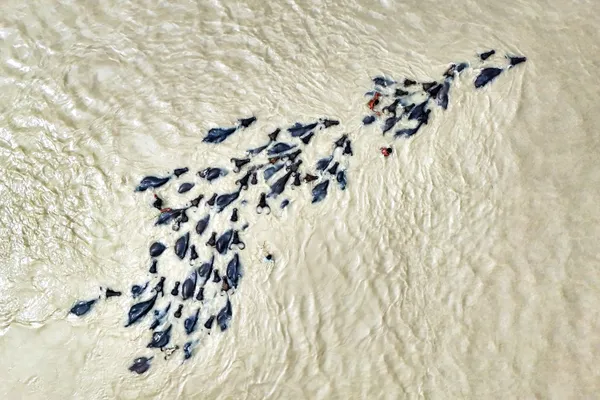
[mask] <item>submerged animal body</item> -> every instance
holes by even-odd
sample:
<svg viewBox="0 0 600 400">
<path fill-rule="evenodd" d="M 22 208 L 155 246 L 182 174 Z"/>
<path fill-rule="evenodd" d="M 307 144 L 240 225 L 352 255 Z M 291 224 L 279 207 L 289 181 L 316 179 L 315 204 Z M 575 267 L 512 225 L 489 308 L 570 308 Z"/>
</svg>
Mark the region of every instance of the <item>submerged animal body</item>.
<svg viewBox="0 0 600 400">
<path fill-rule="evenodd" d="M 143 178 L 140 183 L 136 189 L 139 192 L 143 192 L 151 188 L 157 188 L 162 186 L 166 184 L 172 177 L 163 177 L 163 178 L 152 176 L 148 176 Z"/>
<path fill-rule="evenodd" d="M 172 236 L 154 241 L 148 249 L 151 260 L 150 277 L 131 286 L 131 296 L 136 303 L 130 304 L 126 326 L 147 323 L 151 337 L 144 352 L 159 349 L 168 355 L 183 346 L 183 360 L 191 358 L 208 333 L 228 330 L 233 321 L 233 308 L 240 306 L 235 296 L 243 281 L 242 252 L 246 246 L 239 236 L 246 235 L 248 213 L 270 214 L 273 205 L 275 215 L 266 218 L 288 217 L 290 211 L 280 211 L 288 206 L 290 210 L 300 209 L 296 204 L 302 197 L 314 204 L 322 202 L 335 191 L 340 196 L 348 196 L 352 184 L 348 160 L 354 153 L 350 134 L 335 135 L 330 154 L 321 154 L 316 161 L 304 162 L 305 149 L 321 130 L 341 125 L 337 119 L 320 118 L 315 122 L 295 124 L 287 128 L 289 143 L 277 141 L 282 129 L 278 128 L 268 134 L 263 145 L 247 151 L 242 156 L 227 158 L 234 166 L 235 186 L 227 189 L 230 179 L 224 179 L 204 196 L 186 194 L 228 174 L 227 170 L 215 166 L 203 169 L 197 175 L 204 180 L 199 183 L 177 178 L 189 172 L 189 168 L 176 168 L 170 177 L 147 176 L 135 187 L 139 193 L 166 185 L 172 179 L 178 182 L 160 190 L 160 198 L 154 192 L 152 207 L 161 211 L 155 224 L 159 232 L 171 232 Z M 363 120 L 365 131 L 380 127 L 384 132 L 395 131 L 395 138 L 411 137 L 423 128 L 436 113 L 448 109 L 453 82 L 470 67 L 468 63 L 453 63 L 447 67 L 441 79 L 419 82 L 407 78 L 398 80 L 382 76 L 373 78 L 375 88 L 367 105 L 370 112 Z M 477 88 L 487 85 L 503 72 L 525 62 L 526 57 L 506 56 L 504 67 L 483 67 L 474 82 Z M 256 122 L 255 116 L 238 120 L 236 127 L 211 129 L 203 141 L 220 144 L 236 131 L 247 128 Z M 171 266 L 161 259 L 159 269 L 157 259 L 171 245 L 177 258 L 169 254 L 161 258 L 182 262 L 186 272 L 177 279 L 170 270 L 168 279 L 166 272 Z M 152 357 L 141 353 L 128 368 L 134 373 L 143 374 L 150 369 Z M 76 303 L 71 310 L 72 314 L 81 316 L 90 312 L 97 299 Z M 173 222 L 173 231 L 179 231 L 189 220 L 191 227 L 182 233 L 175 234 L 162 226 Z M 125 293 L 106 288 L 104 298 L 116 297 Z M 231 205 L 233 209 L 231 214 L 219 217 L 219 213 Z M 283 200 L 275 200 L 289 186 L 297 191 L 288 191 Z M 392 155 L 392 147 L 380 149 L 385 157 Z M 276 262 L 273 254 L 263 258 L 270 263 Z M 169 189 L 177 192 L 172 199 L 165 192 Z M 252 191 L 249 185 L 263 185 Z M 210 253 L 210 258 L 201 258 L 204 252 Z M 184 335 L 177 334 L 177 330 L 184 330 Z M 184 337 L 183 342 L 171 343 Z M 244 207 L 250 203 L 256 207 Z M 145 318 L 150 313 L 154 318 Z"/>
</svg>

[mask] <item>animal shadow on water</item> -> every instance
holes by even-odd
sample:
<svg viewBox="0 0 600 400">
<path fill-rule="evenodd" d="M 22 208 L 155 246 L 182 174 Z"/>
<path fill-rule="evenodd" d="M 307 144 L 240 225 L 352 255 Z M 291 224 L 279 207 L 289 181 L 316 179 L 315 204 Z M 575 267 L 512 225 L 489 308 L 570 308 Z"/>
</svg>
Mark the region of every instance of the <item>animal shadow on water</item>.
<svg viewBox="0 0 600 400">
<path fill-rule="evenodd" d="M 342 126 L 336 119 L 321 118 L 312 121 L 296 122 L 290 126 L 277 128 L 266 136 L 262 145 L 245 150 L 244 154 L 229 158 L 234 167 L 231 172 L 219 166 L 205 166 L 196 174 L 188 174 L 191 166 L 180 166 L 171 172 L 143 177 L 133 191 L 139 193 L 150 192 L 149 206 L 159 212 L 153 225 L 162 238 L 149 243 L 147 251 L 151 268 L 144 278 L 130 286 L 129 296 L 122 296 L 123 292 L 106 288 L 105 299 L 114 297 L 129 301 L 125 327 L 137 324 L 148 324 L 150 338 L 145 347 L 140 346 L 140 351 L 162 351 L 167 359 L 182 348 L 181 362 L 188 361 L 211 333 L 228 330 L 234 320 L 234 309 L 242 304 L 233 300 L 245 274 L 243 256 L 248 213 L 271 214 L 272 209 L 284 214 L 294 209 L 297 202 L 306 197 L 298 192 L 292 196 L 292 189 L 307 186 L 305 193 L 310 193 L 310 204 L 322 203 L 335 189 L 347 194 L 346 188 L 354 183 L 349 181 L 348 166 L 354 154 L 352 141 L 347 133 L 339 136 L 331 143 L 330 152 L 308 163 L 303 159 L 305 150 L 322 131 Z M 465 62 L 450 64 L 439 80 L 420 82 L 409 77 L 398 80 L 381 76 L 373 77 L 374 90 L 367 93 L 370 98 L 365 107 L 371 113 L 362 119 L 365 126 L 377 126 L 378 120 L 383 136 L 392 131 L 395 139 L 412 137 L 428 124 L 436 106 L 444 112 L 449 107 L 453 83 L 469 71 L 475 71 L 473 85 L 476 90 L 488 85 L 507 71 L 525 62 L 525 57 L 506 55 L 503 66 L 486 65 L 497 57 L 494 49 L 477 54 L 478 62 L 485 64 L 475 68 Z M 257 117 L 240 118 L 235 126 L 210 129 L 202 140 L 207 146 L 219 145 L 236 132 L 252 128 L 257 122 Z M 161 276 L 158 259 L 177 259 L 185 272 L 177 280 Z M 141 353 L 127 367 L 132 373 L 143 374 L 150 370 L 155 356 Z M 82 318 L 92 311 L 101 297 L 75 302 L 69 313 Z M 226 178 L 231 173 L 237 177 L 229 188 L 212 190 L 213 181 Z M 226 210 L 226 228 L 213 226 L 216 216 Z M 247 194 L 250 185 L 260 185 L 258 198 Z M 274 262 L 273 254 L 265 256 L 266 262 Z M 177 343 L 180 337 L 186 337 L 184 343 Z M 165 253 L 171 245 L 174 253 Z M 256 206 L 243 208 L 248 202 Z M 390 147 L 386 155 L 393 154 Z M 204 194 L 196 193 L 204 188 Z"/>
</svg>

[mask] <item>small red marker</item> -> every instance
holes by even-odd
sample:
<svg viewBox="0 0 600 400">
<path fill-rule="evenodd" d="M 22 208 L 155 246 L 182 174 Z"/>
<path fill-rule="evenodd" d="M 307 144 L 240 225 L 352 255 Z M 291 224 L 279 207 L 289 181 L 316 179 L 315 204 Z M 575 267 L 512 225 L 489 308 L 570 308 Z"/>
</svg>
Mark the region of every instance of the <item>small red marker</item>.
<svg viewBox="0 0 600 400">
<path fill-rule="evenodd" d="M 391 147 L 385 148 L 386 147 L 381 147 L 383 148 L 380 148 L 381 153 L 386 157 L 388 157 L 393 151 Z"/>
</svg>

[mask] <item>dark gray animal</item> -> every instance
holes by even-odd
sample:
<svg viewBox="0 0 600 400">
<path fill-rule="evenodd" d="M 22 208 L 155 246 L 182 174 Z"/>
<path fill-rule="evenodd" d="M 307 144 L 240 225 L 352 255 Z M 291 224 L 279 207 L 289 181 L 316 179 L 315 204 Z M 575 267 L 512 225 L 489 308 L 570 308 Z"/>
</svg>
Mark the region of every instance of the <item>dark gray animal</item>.
<svg viewBox="0 0 600 400">
<path fill-rule="evenodd" d="M 174 317 L 178 319 L 181 317 L 183 308 L 183 304 L 180 304 L 174 314 Z"/>
<path fill-rule="evenodd" d="M 422 124 L 420 122 L 416 127 L 412 128 L 406 128 L 396 131 L 395 136 L 395 137 L 399 137 L 404 136 L 409 137 L 417 133 L 420 128 L 421 128 Z"/>
<path fill-rule="evenodd" d="M 183 168 L 179 168 L 175 169 L 173 174 L 174 174 L 177 178 L 186 173 L 189 171 L 189 168 L 185 167 Z"/>
<path fill-rule="evenodd" d="M 94 300 L 84 301 L 79 301 L 74 304 L 70 310 L 70 313 L 73 314 L 77 316 L 82 316 L 90 312 L 93 306 L 97 301 L 97 299 L 92 299 Z"/>
<path fill-rule="evenodd" d="M 143 178 L 139 184 L 136 189 L 137 192 L 141 192 L 145 191 L 150 188 L 157 188 L 162 186 L 168 182 L 172 177 L 166 177 L 162 178 L 153 176 L 148 176 Z"/>
<path fill-rule="evenodd" d="M 117 297 L 122 295 L 122 292 L 113 290 L 109 288 L 107 288 L 105 294 L 107 299 L 108 298 L 113 297 Z"/>
<path fill-rule="evenodd" d="M 436 103 L 445 110 L 446 110 L 448 106 L 449 98 L 450 82 L 451 82 L 450 78 L 446 78 L 444 82 L 441 89 L 438 93 L 436 97 Z"/>
<path fill-rule="evenodd" d="M 131 292 L 132 296 L 134 299 L 140 296 L 145 291 L 149 284 L 149 282 L 145 282 L 147 283 L 143 286 L 139 285 L 133 285 L 131 288 Z"/>
<path fill-rule="evenodd" d="M 170 341 L 171 335 L 172 325 L 169 325 L 169 327 L 162 331 L 158 331 L 153 333 L 151 342 L 146 346 L 149 348 L 164 348 Z"/>
<path fill-rule="evenodd" d="M 149 249 L 149 253 L 151 257 L 157 257 L 161 255 L 166 249 L 166 247 L 163 243 L 159 242 L 155 242 L 153 243 L 152 243 Z"/>
<path fill-rule="evenodd" d="M 233 257 L 230 261 L 227 266 L 226 274 L 230 285 L 234 288 L 237 288 L 239 280 L 241 276 L 241 265 L 238 254 L 236 252 Z"/>
<path fill-rule="evenodd" d="M 218 238 L 218 239 L 216 243 L 216 249 L 218 253 L 222 255 L 226 253 L 228 249 L 232 239 L 233 235 L 233 231 L 234 230 L 230 229 L 226 231 Z"/>
<path fill-rule="evenodd" d="M 269 145 L 270 144 L 265 144 L 267 145 L 260 146 L 256 148 L 248 150 L 247 151 L 248 154 L 252 156 L 255 156 L 259 154 L 266 149 Z"/>
<path fill-rule="evenodd" d="M 244 128 L 247 128 L 254 123 L 257 119 L 256 117 L 252 116 L 252 117 L 241 119 L 239 121 L 240 126 Z"/>
<path fill-rule="evenodd" d="M 190 260 L 193 261 L 199 258 L 199 256 L 196 250 L 196 249 L 195 245 L 191 245 L 190 248 Z"/>
<path fill-rule="evenodd" d="M 408 120 L 416 120 L 421 123 L 426 124 L 428 123 L 429 115 L 431 110 L 427 109 L 427 105 L 429 101 L 429 98 L 423 102 L 415 106 L 410 112 L 408 116 Z"/>
<path fill-rule="evenodd" d="M 134 372 L 138 374 L 143 374 L 143 373 L 147 372 L 151 365 L 150 361 L 154 358 L 152 357 L 140 357 L 135 359 L 133 363 L 128 369 L 132 372 Z"/>
<path fill-rule="evenodd" d="M 372 79 L 374 84 L 378 86 L 385 87 L 391 86 L 397 82 L 394 81 L 381 76 L 377 76 Z"/>
<path fill-rule="evenodd" d="M 155 224 L 156 225 L 164 225 L 181 216 L 185 209 L 170 209 L 160 213 L 158 218 Z"/>
<path fill-rule="evenodd" d="M 219 195 L 216 200 L 216 204 L 218 209 L 217 212 L 220 213 L 228 206 L 239 197 L 240 191 Z"/>
<path fill-rule="evenodd" d="M 336 161 L 332 166 L 333 167 L 329 168 L 327 172 L 332 175 L 336 175 L 338 167 L 339 167 L 339 162 Z"/>
<path fill-rule="evenodd" d="M 313 196 L 312 201 L 313 204 L 321 201 L 326 197 L 329 184 L 329 180 L 325 180 L 314 187 L 312 191 Z"/>
<path fill-rule="evenodd" d="M 275 198 L 285 190 L 285 186 L 289 180 L 293 172 L 291 171 L 290 171 L 280 178 L 272 185 L 271 186 L 271 190 L 269 194 L 269 197 L 271 197 Z"/>
<path fill-rule="evenodd" d="M 240 172 L 242 167 L 247 164 L 250 163 L 250 159 L 247 159 L 231 158 L 230 161 L 235 164 L 233 165 L 235 166 L 234 173 L 236 173 Z"/>
<path fill-rule="evenodd" d="M 364 125 L 369 125 L 376 121 L 376 117 L 374 116 L 365 116 L 362 121 Z"/>
<path fill-rule="evenodd" d="M 210 182 L 211 182 L 221 177 L 227 176 L 229 172 L 225 169 L 212 167 L 210 167 L 198 172 L 198 176 Z"/>
<path fill-rule="evenodd" d="M 237 127 L 232 127 L 230 128 L 213 128 L 209 130 L 207 134 L 202 141 L 208 143 L 212 143 L 217 144 L 223 142 L 237 130 Z"/>
<path fill-rule="evenodd" d="M 498 76 L 502 73 L 503 69 L 491 67 L 489 68 L 484 68 L 476 78 L 474 84 L 475 88 L 479 88 L 483 87 L 494 80 Z"/>
<path fill-rule="evenodd" d="M 198 269 L 198 276 L 204 280 L 199 285 L 204 286 L 212 274 L 214 261 L 214 255 L 213 255 L 210 261 L 202 264 Z"/>
<path fill-rule="evenodd" d="M 196 225 L 196 228 L 195 228 L 198 235 L 202 235 L 205 231 L 208 226 L 210 219 L 210 214 L 207 214 L 204 218 L 200 219 Z"/>
<path fill-rule="evenodd" d="M 258 214 L 260 214 L 264 211 L 262 210 L 266 210 L 268 211 L 267 214 L 270 214 L 271 210 L 270 207 L 266 201 L 266 193 L 262 193 L 260 194 L 259 203 L 256 210 Z"/>
<path fill-rule="evenodd" d="M 263 173 L 265 181 L 266 180 L 268 180 L 280 170 L 284 167 L 285 164 L 281 163 L 277 163 L 265 169 Z"/>
<path fill-rule="evenodd" d="M 483 61 L 487 60 L 488 58 L 492 56 L 496 53 L 494 49 L 487 51 L 480 54 L 479 55 L 480 59 Z"/>
<path fill-rule="evenodd" d="M 513 67 L 521 63 L 523 63 L 527 61 L 527 58 L 525 57 L 513 56 L 507 56 L 508 60 L 509 58 L 510 67 Z"/>
<path fill-rule="evenodd" d="M 195 185 L 196 184 L 188 182 L 180 185 L 178 189 L 178 193 L 183 194 L 181 193 L 185 193 L 192 189 Z"/>
<path fill-rule="evenodd" d="M 215 316 L 213 315 L 211 315 L 205 323 L 204 326 L 205 328 L 210 330 L 211 329 L 215 319 Z"/>
<path fill-rule="evenodd" d="M 128 323 L 124 326 L 128 327 L 142 319 L 154 306 L 158 295 L 157 292 L 153 297 L 148 300 L 138 303 L 134 304 L 130 309 L 128 315 Z"/>
<path fill-rule="evenodd" d="M 174 287 L 171 292 L 171 295 L 174 296 L 178 296 L 179 294 L 180 281 L 176 281 L 174 285 Z"/>
<path fill-rule="evenodd" d="M 310 133 L 302 137 L 301 140 L 305 145 L 308 145 L 313 137 L 314 137 L 314 132 L 310 132 Z"/>
<path fill-rule="evenodd" d="M 305 125 L 299 124 L 301 123 L 297 123 L 292 126 L 293 127 L 288 128 L 288 132 L 290 133 L 292 137 L 299 137 L 304 135 L 310 131 L 317 127 L 318 123 L 313 123 Z"/>
<path fill-rule="evenodd" d="M 184 327 L 187 334 L 189 335 L 194 332 L 199 316 L 199 313 L 200 309 L 197 309 L 196 313 L 188 317 L 184 322 Z"/>
<path fill-rule="evenodd" d="M 183 283 L 181 292 L 182 298 L 184 301 L 189 299 L 193 297 L 195 292 L 197 281 L 197 275 L 196 271 L 193 271 Z"/>
<path fill-rule="evenodd" d="M 174 247 L 175 254 L 182 260 L 185 258 L 188 249 L 190 237 L 190 233 L 188 232 L 187 232 L 178 239 L 177 240 Z"/>
<path fill-rule="evenodd" d="M 341 189 L 341 190 L 345 190 L 347 185 L 346 175 L 344 170 L 341 170 L 337 173 L 336 178 L 338 183 Z"/>
<path fill-rule="evenodd" d="M 319 171 L 324 171 L 331 162 L 333 159 L 333 157 L 331 156 L 329 157 L 323 158 L 317 161 L 316 166 L 316 170 Z"/>
<path fill-rule="evenodd" d="M 233 246 L 237 246 L 237 248 L 241 250 L 245 249 L 245 243 L 240 240 L 238 231 L 236 229 L 233 233 L 233 235 L 229 249 L 230 248 L 231 250 Z"/>
<path fill-rule="evenodd" d="M 221 309 L 217 315 L 217 323 L 222 331 L 224 331 L 228 329 L 232 317 L 232 313 L 231 304 L 229 299 L 228 297 L 226 305 Z"/>
<path fill-rule="evenodd" d="M 278 154 L 286 152 L 296 147 L 296 145 L 291 145 L 287 143 L 280 142 L 273 145 L 274 146 L 267 151 L 268 156 L 269 155 L 278 155 Z"/>
<path fill-rule="evenodd" d="M 339 125 L 340 123 L 339 121 L 335 120 L 327 119 L 325 118 L 320 120 L 321 123 L 325 129 L 335 126 Z"/>
</svg>

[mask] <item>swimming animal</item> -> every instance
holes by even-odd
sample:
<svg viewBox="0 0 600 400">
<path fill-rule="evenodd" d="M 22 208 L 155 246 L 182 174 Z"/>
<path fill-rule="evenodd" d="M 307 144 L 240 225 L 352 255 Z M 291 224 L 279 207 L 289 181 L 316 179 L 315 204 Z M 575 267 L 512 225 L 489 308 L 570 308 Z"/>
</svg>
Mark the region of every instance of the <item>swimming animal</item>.
<svg viewBox="0 0 600 400">
<path fill-rule="evenodd" d="M 195 185 L 196 184 L 188 182 L 180 185 L 178 189 L 178 193 L 183 194 L 181 193 L 185 193 L 192 189 Z"/>
<path fill-rule="evenodd" d="M 238 127 L 232 127 L 228 128 L 213 128 L 209 130 L 207 134 L 202 141 L 208 143 L 212 143 L 216 144 L 221 143 L 234 133 L 235 133 Z"/>
<path fill-rule="evenodd" d="M 207 214 L 207 215 L 198 221 L 195 228 L 196 232 L 198 235 L 202 235 L 208 226 L 210 219 L 210 214 Z"/>
<path fill-rule="evenodd" d="M 489 67 L 491 68 L 486 68 L 482 69 L 480 73 L 476 78 L 474 82 L 475 88 L 480 88 L 485 86 L 492 81 L 498 76 L 502 73 L 503 69 L 499 68 L 493 68 Z"/>
<path fill-rule="evenodd" d="M 174 247 L 175 253 L 181 260 L 184 259 L 188 249 L 190 237 L 190 233 L 188 231 L 187 233 L 181 236 L 176 242 Z"/>
<path fill-rule="evenodd" d="M 263 175 L 265 180 L 267 180 L 277 173 L 280 170 L 286 165 L 282 163 L 277 163 L 273 165 L 264 170 Z"/>
<path fill-rule="evenodd" d="M 157 298 L 158 294 L 157 292 L 154 296 L 147 300 L 139 303 L 134 304 L 130 309 L 128 315 L 128 323 L 124 326 L 128 327 L 137 322 L 141 319 L 153 308 Z"/>
<path fill-rule="evenodd" d="M 219 254 L 225 254 L 229 248 L 233 235 L 233 230 L 229 229 L 219 237 L 216 243 L 216 249 Z"/>
<path fill-rule="evenodd" d="M 139 285 L 133 285 L 131 288 L 131 293 L 133 298 L 137 298 L 138 297 L 145 291 L 149 284 L 149 282 L 145 282 L 147 283 L 143 286 Z"/>
<path fill-rule="evenodd" d="M 172 290 L 171 293 L 172 296 L 178 296 L 179 294 L 180 281 L 176 281 Z"/>
<path fill-rule="evenodd" d="M 239 125 L 244 128 L 247 128 L 255 122 L 256 122 L 257 118 L 253 116 L 252 117 L 241 119 L 239 121 Z"/>
<path fill-rule="evenodd" d="M 235 164 L 233 165 L 235 166 L 234 173 L 236 173 L 240 172 L 242 167 L 249 163 L 250 163 L 251 160 L 247 158 L 243 159 L 235 158 L 231 158 L 230 161 Z"/>
<path fill-rule="evenodd" d="M 173 175 L 175 175 L 177 178 L 186 173 L 189 171 L 189 168 L 185 167 L 183 168 L 178 168 L 174 170 Z"/>
<path fill-rule="evenodd" d="M 183 304 L 180 304 L 174 314 L 175 319 L 176 318 L 180 318 L 182 314 L 183 306 Z"/>
<path fill-rule="evenodd" d="M 196 313 L 188 317 L 184 322 L 184 327 L 187 335 L 189 335 L 194 332 L 199 316 L 200 309 L 197 309 Z"/>
<path fill-rule="evenodd" d="M 122 292 L 113 290 L 109 288 L 107 288 L 105 294 L 106 298 L 122 296 Z"/>
<path fill-rule="evenodd" d="M 190 299 L 194 297 L 194 293 L 196 290 L 196 284 L 198 279 L 196 271 L 193 271 L 186 279 L 181 287 L 181 298 L 184 300 Z"/>
<path fill-rule="evenodd" d="M 136 189 L 137 192 L 143 192 L 150 188 L 157 188 L 162 186 L 168 182 L 172 177 L 163 177 L 163 178 L 152 176 L 148 176 L 143 178 L 139 184 Z"/>
<path fill-rule="evenodd" d="M 262 210 L 266 210 L 268 211 L 267 214 L 270 214 L 271 210 L 267 202 L 266 201 L 266 193 L 261 193 L 260 196 L 258 205 L 256 210 L 258 214 L 260 214 L 264 211 Z"/>
<path fill-rule="evenodd" d="M 236 192 L 229 193 L 227 194 L 219 195 L 216 200 L 216 204 L 218 209 L 218 213 L 222 212 L 223 210 L 239 197 L 240 192 L 238 191 Z"/>
<path fill-rule="evenodd" d="M 269 155 L 276 155 L 281 153 L 286 152 L 296 147 L 296 145 L 291 145 L 287 143 L 278 142 L 274 146 L 267 151 L 268 156 Z"/>
<path fill-rule="evenodd" d="M 480 59 L 483 61 L 487 60 L 488 58 L 492 56 L 496 53 L 494 49 L 487 51 L 480 54 L 479 55 Z"/>
<path fill-rule="evenodd" d="M 240 276 L 241 276 L 241 264 L 239 258 L 238 253 L 235 253 L 233 257 L 230 261 L 227 266 L 226 274 L 230 284 L 233 288 L 237 288 Z"/>
<path fill-rule="evenodd" d="M 345 190 L 347 183 L 345 171 L 341 170 L 338 173 L 337 171 L 336 179 L 341 189 L 341 190 Z"/>
<path fill-rule="evenodd" d="M 153 333 L 151 342 L 146 346 L 149 348 L 164 348 L 170 341 L 171 335 L 172 325 L 169 325 L 168 328 L 162 331 L 158 331 Z"/>
<path fill-rule="evenodd" d="M 82 316 L 90 312 L 95 303 L 96 303 L 97 299 L 92 299 L 94 300 L 84 301 L 79 301 L 74 304 L 70 310 L 70 313 L 75 315 L 78 316 Z"/>
<path fill-rule="evenodd" d="M 147 372 L 151 365 L 150 361 L 154 358 L 152 357 L 140 357 L 135 359 L 133 363 L 128 369 L 132 372 L 134 372 L 138 374 L 142 374 L 146 372 Z"/>
<path fill-rule="evenodd" d="M 213 167 L 208 167 L 203 170 L 198 172 L 198 176 L 205 179 L 210 182 L 211 182 L 217 179 L 228 175 L 228 171 L 225 169 Z"/>
<path fill-rule="evenodd" d="M 155 224 L 156 225 L 163 225 L 168 223 L 174 220 L 182 215 L 184 211 L 184 209 L 168 209 L 166 210 L 161 212 Z"/>
<path fill-rule="evenodd" d="M 288 128 L 288 131 L 292 137 L 299 137 L 304 135 L 317 127 L 318 123 L 314 123 L 303 125 L 299 123 L 295 123 L 292 127 Z"/>
<path fill-rule="evenodd" d="M 157 257 L 161 255 L 166 250 L 166 246 L 163 243 L 159 242 L 155 242 L 153 243 L 152 243 L 149 249 L 150 256 L 153 257 Z"/>
<path fill-rule="evenodd" d="M 216 232 L 213 231 L 209 239 L 206 243 L 207 246 L 215 247 L 216 245 Z"/>
<path fill-rule="evenodd" d="M 217 323 L 222 331 L 224 331 L 228 329 L 232 316 L 231 302 L 230 301 L 228 296 L 226 305 L 221 309 L 217 315 Z"/>
<path fill-rule="evenodd" d="M 313 204 L 321 201 L 326 197 L 329 184 L 329 180 L 325 180 L 314 187 L 312 191 L 313 197 L 312 202 Z"/>
</svg>

